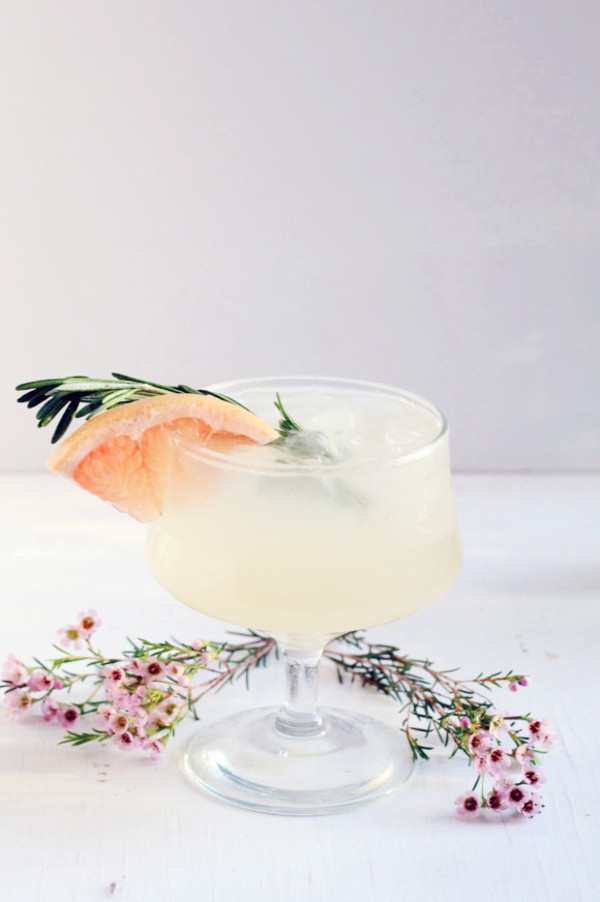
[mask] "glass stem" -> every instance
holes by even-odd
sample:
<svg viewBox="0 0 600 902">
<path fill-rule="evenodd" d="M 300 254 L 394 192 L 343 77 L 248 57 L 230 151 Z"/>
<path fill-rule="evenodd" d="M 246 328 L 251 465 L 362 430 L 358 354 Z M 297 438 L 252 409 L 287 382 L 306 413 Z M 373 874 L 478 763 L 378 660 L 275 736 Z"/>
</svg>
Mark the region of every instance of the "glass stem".
<svg viewBox="0 0 600 902">
<path fill-rule="evenodd" d="M 276 726 L 279 731 L 289 736 L 315 736 L 322 732 L 324 725 L 323 718 L 317 707 L 318 670 L 323 648 L 313 649 L 300 648 L 282 645 L 285 668 L 285 700 L 276 717 Z"/>
</svg>

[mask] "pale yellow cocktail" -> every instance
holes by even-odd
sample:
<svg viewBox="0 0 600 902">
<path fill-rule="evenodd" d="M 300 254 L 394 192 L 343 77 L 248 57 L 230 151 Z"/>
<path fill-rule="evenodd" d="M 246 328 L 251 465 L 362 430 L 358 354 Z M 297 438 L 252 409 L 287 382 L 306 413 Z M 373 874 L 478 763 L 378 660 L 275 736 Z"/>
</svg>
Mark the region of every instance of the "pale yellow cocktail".
<svg viewBox="0 0 600 902">
<path fill-rule="evenodd" d="M 447 432 L 442 416 L 430 404 L 405 393 L 356 384 L 351 391 L 332 380 L 316 387 L 273 379 L 274 385 L 246 386 L 234 396 L 260 416 L 277 424 L 277 412 L 273 406 L 274 386 L 281 392 L 285 405 L 304 431 L 268 447 L 242 447 L 224 456 L 182 441 L 177 449 L 162 518 L 152 527 L 147 550 L 154 577 L 178 599 L 202 612 L 225 621 L 297 640 L 335 635 L 401 618 L 429 604 L 450 585 L 460 566 L 460 545 L 450 481 Z"/>
</svg>

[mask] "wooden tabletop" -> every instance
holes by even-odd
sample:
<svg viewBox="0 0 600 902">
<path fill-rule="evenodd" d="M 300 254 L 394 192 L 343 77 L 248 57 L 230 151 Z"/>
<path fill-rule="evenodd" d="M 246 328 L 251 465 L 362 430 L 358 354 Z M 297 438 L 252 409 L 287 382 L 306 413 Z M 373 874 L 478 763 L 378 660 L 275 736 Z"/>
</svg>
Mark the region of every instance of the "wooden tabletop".
<svg viewBox="0 0 600 902">
<path fill-rule="evenodd" d="M 375 805 L 340 815 L 296 818 L 258 814 L 228 806 L 193 789 L 177 770 L 177 749 L 198 725 L 183 723 L 164 759 L 156 764 L 136 753 L 95 745 L 75 749 L 58 745 L 61 730 L 34 713 L 18 721 L 0 721 L 0 869 L 3 901 L 14 902 L 115 899 L 142 902 L 158 900 L 329 902 L 345 899 L 384 902 L 409 899 L 439 902 L 551 902 L 600 899 L 600 736 L 595 672 L 600 650 L 600 475 L 464 475 L 454 478 L 466 558 L 461 578 L 444 598 L 413 617 L 369 632 L 372 639 L 400 645 L 407 654 L 429 657 L 441 667 L 459 667 L 464 676 L 512 668 L 530 675 L 531 686 L 516 693 L 494 692 L 498 709 L 534 713 L 551 721 L 559 741 L 545 761 L 544 810 L 536 818 L 490 817 L 465 822 L 455 815 L 453 800 L 472 785 L 473 774 L 462 757 L 449 760 L 440 748 L 396 795 Z M 163 639 L 223 638 L 225 626 L 178 605 L 153 581 L 145 565 L 145 528 L 58 478 L 45 474 L 0 475 L 0 571 L 1 575 L 0 660 L 11 652 L 22 658 L 49 657 L 57 630 L 82 609 L 96 608 L 104 621 L 96 639 L 104 651 L 119 655 L 127 636 Z M 202 702 L 203 723 L 240 708 L 279 701 L 282 675 L 275 665 L 252 675 L 249 691 L 241 682 Z M 395 704 L 366 690 L 339 686 L 332 671 L 322 670 L 321 701 L 372 712 L 392 724 L 399 722 Z"/>
</svg>

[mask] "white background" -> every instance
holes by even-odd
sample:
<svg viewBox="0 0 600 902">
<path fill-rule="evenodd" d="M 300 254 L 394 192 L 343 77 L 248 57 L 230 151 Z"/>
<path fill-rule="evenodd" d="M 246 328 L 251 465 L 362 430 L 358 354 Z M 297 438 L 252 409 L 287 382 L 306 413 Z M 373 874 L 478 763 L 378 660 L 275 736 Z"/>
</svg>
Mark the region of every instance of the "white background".
<svg viewBox="0 0 600 902">
<path fill-rule="evenodd" d="M 14 403 L 13 385 L 27 379 L 78 373 L 103 375 L 115 369 L 158 380 L 204 385 L 240 376 L 301 372 L 358 377 L 392 383 L 428 396 L 446 410 L 453 425 L 454 465 L 460 469 L 591 469 L 600 467 L 598 317 L 600 8 L 594 0 L 458 0 L 446 2 L 322 0 L 163 0 L 22 0 L 0 6 L 0 124 L 2 342 L 0 412 L 5 429 L 0 468 L 38 468 L 47 455 L 49 435 L 35 432 L 32 415 Z"/>
</svg>

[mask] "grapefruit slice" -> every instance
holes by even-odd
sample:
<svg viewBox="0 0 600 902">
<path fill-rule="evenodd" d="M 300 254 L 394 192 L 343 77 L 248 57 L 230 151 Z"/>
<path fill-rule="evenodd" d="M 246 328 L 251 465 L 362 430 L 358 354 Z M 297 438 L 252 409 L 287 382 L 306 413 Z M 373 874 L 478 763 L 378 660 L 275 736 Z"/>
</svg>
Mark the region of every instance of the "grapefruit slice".
<svg viewBox="0 0 600 902">
<path fill-rule="evenodd" d="M 161 514 L 164 495 L 170 436 L 175 431 L 209 449 L 224 452 L 237 445 L 247 443 L 266 444 L 279 436 L 275 429 L 252 413 L 237 405 L 209 395 L 169 393 L 119 405 L 90 419 L 61 443 L 46 463 L 48 468 L 72 479 L 88 491 L 142 522 L 151 522 Z"/>
</svg>

